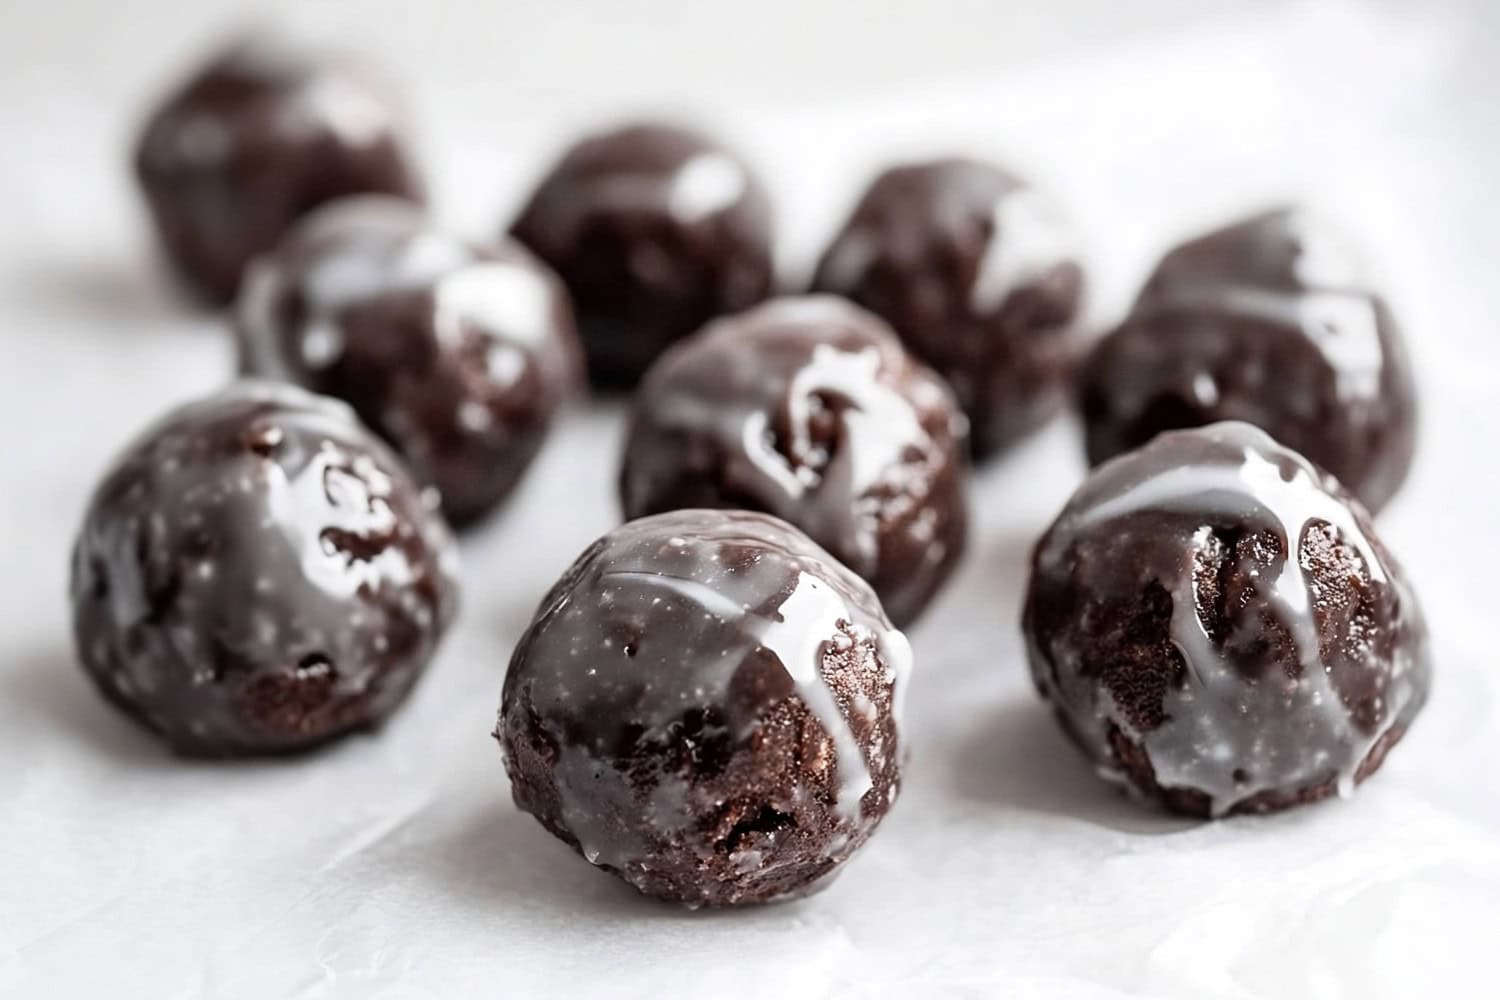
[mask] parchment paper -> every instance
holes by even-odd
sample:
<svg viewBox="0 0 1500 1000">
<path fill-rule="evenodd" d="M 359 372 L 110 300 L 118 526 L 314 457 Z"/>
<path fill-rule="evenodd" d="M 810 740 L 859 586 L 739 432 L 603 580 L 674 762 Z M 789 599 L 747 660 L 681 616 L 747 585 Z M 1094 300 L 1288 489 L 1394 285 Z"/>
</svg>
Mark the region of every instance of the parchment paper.
<svg viewBox="0 0 1500 1000">
<path fill-rule="evenodd" d="M 1412 344 L 1424 407 L 1417 468 L 1380 525 L 1425 602 L 1436 649 L 1436 694 L 1408 738 L 1356 797 L 1265 819 L 1185 823 L 1132 802 L 1093 775 L 1030 690 L 1017 623 L 1029 548 L 1083 474 L 1078 428 L 1064 420 L 975 478 L 973 547 L 945 597 L 911 635 L 918 659 L 906 730 L 913 754 L 898 806 L 866 849 L 827 892 L 800 903 L 735 913 L 691 913 L 649 902 L 589 866 L 513 808 L 491 730 L 509 650 L 546 587 L 590 540 L 614 524 L 620 404 L 596 403 L 568 417 L 508 510 L 464 544 L 464 617 L 414 697 L 386 729 L 299 759 L 235 764 L 178 761 L 100 701 L 74 662 L 66 625 L 66 555 L 88 491 L 114 450 L 168 404 L 205 392 L 227 376 L 231 358 L 219 317 L 184 307 L 157 270 L 122 161 L 147 83 L 170 76 L 166 51 L 122 94 L 61 53 L 7 63 L 0 182 L 11 223 L 0 228 L 0 526 L 0 992 L 27 997 L 889 996 L 1458 997 L 1490 994 L 1500 910 L 1500 673 L 1496 661 L 1500 405 L 1500 233 L 1497 21 L 1484 5 L 1249 4 L 1230 20 L 1088 42 L 1054 58 L 999 62 L 984 76 L 882 94 L 696 110 L 758 160 L 777 196 L 791 285 L 874 169 L 894 155 L 954 150 L 996 154 L 1035 176 L 1065 204 L 1089 242 L 1097 322 L 1116 317 L 1161 249 L 1194 229 L 1290 196 L 1335 214 L 1367 245 Z M 437 214 L 467 233 L 490 233 L 545 160 L 587 115 L 505 98 L 503 65 L 480 93 L 441 71 L 413 102 L 435 162 Z"/>
</svg>

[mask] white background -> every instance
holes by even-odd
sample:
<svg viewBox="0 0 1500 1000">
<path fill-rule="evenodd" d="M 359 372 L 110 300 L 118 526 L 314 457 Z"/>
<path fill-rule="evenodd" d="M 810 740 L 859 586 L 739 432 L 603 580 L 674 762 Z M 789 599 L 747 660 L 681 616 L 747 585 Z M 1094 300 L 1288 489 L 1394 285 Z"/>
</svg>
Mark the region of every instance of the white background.
<svg viewBox="0 0 1500 1000">
<path fill-rule="evenodd" d="M 976 479 L 974 545 L 947 596 L 911 634 L 919 658 L 906 729 L 913 755 L 900 802 L 875 839 L 827 892 L 801 903 L 737 913 L 690 913 L 648 902 L 583 862 L 512 807 L 491 729 L 509 649 L 544 589 L 586 543 L 612 525 L 619 409 L 601 404 L 570 416 L 507 512 L 465 543 L 465 617 L 413 699 L 384 731 L 297 760 L 241 764 L 179 762 L 102 704 L 75 665 L 67 631 L 66 554 L 89 488 L 120 443 L 169 404 L 208 390 L 228 376 L 230 354 L 220 318 L 183 306 L 160 275 L 125 166 L 134 128 L 157 91 L 238 17 L 222 2 L 2 2 L 0 8 L 0 605 L 0 995 L 131 997 L 933 995 L 1264 997 L 1466 996 L 1492 991 L 1500 899 L 1500 671 L 1496 658 L 1500 402 L 1500 19 L 1491 3 L 967 2 L 558 2 L 286 4 L 296 21 L 369 49 L 402 85 L 444 222 L 473 235 L 493 233 L 558 146 L 581 127 L 630 111 L 683 110 L 738 142 L 762 168 L 779 204 L 787 277 L 794 282 L 870 172 L 894 153 L 955 150 L 1001 155 L 1056 191 L 1088 238 L 1098 320 L 1116 316 L 1156 253 L 1186 232 L 1280 197 L 1302 197 L 1341 218 L 1368 246 L 1413 346 L 1424 410 L 1416 470 L 1381 525 L 1426 603 L 1436 650 L 1436 694 L 1408 739 L 1356 797 L 1272 818 L 1185 824 L 1129 802 L 1096 780 L 1031 693 L 1016 625 L 1027 550 L 1082 474 L 1077 429 L 1064 421 Z"/>
</svg>

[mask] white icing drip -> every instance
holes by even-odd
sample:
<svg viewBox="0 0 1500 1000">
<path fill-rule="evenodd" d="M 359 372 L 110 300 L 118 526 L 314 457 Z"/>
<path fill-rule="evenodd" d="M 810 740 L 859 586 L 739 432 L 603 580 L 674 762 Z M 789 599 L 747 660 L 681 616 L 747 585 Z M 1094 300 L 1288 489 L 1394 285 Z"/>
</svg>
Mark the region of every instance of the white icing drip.
<svg viewBox="0 0 1500 1000">
<path fill-rule="evenodd" d="M 628 523 L 609 535 L 574 570 L 577 582 L 544 609 L 518 654 L 523 671 L 549 680 L 531 688 L 533 712 L 577 736 L 563 740 L 553 772 L 565 823 L 590 861 L 613 868 L 640 886 L 650 882 L 648 866 L 664 847 L 703 859 L 718 857 L 724 841 L 703 836 L 703 819 L 752 820 L 761 806 L 802 818 L 835 821 L 826 850 L 841 857 L 866 837 L 894 798 L 894 755 L 899 751 L 900 705 L 911 666 L 909 645 L 880 613 L 870 588 L 802 537 L 766 515 L 737 512 L 678 511 Z M 681 750 L 759 754 L 765 712 L 775 707 L 757 693 L 747 703 L 737 694 L 741 668 L 753 659 L 757 689 L 767 669 L 784 671 L 792 689 L 782 697 L 802 705 L 827 738 L 819 760 L 809 761 L 766 801 L 735 803 L 737 811 L 724 811 L 734 787 L 679 770 Z M 781 853 L 775 829 L 739 839 L 733 854 L 763 876 L 798 860 Z M 864 801 L 878 776 L 890 776 L 888 798 L 866 811 Z M 847 684 L 830 685 L 843 665 L 833 658 L 853 651 L 860 659 Z M 634 752 L 645 747 L 670 751 L 660 768 Z M 855 734 L 857 726 L 893 727 L 891 740 L 878 727 L 864 747 Z M 893 689 L 868 674 L 883 664 Z"/>
<path fill-rule="evenodd" d="M 1318 636 L 1311 595 L 1297 556 L 1303 531 L 1312 520 L 1323 520 L 1339 530 L 1344 540 L 1356 547 L 1376 581 L 1385 580 L 1379 562 L 1345 504 L 1323 491 L 1315 468 L 1299 458 L 1297 472 L 1291 480 L 1283 479 L 1278 465 L 1261 456 L 1253 443 L 1242 445 L 1243 463 L 1237 468 L 1221 465 L 1189 465 L 1170 469 L 1149 478 L 1105 502 L 1080 513 L 1081 525 L 1114 518 L 1144 509 L 1185 510 L 1213 517 L 1244 518 L 1269 517 L 1283 540 L 1284 554 L 1277 579 L 1272 583 L 1267 596 L 1282 609 L 1284 624 L 1291 630 L 1304 674 L 1323 673 L 1318 654 Z M 1173 596 L 1193 608 L 1195 599 L 1190 592 Z M 1254 431 L 1273 452 L 1278 449 L 1263 432 Z M 1191 587 L 1191 573 L 1184 576 Z"/>
<path fill-rule="evenodd" d="M 709 147 L 675 164 L 622 169 L 617 165 L 598 171 L 579 165 L 587 194 L 556 204 L 559 215 L 554 221 L 560 233 L 569 237 L 591 217 L 620 213 L 633 216 L 662 214 L 678 224 L 693 225 L 730 210 L 746 196 L 752 182 L 745 169 L 727 152 Z M 670 264 L 661 255 L 661 249 L 645 242 L 638 247 L 632 265 L 643 274 L 654 274 Z M 598 142 L 608 142 L 610 137 L 597 137 Z"/>
<path fill-rule="evenodd" d="M 1169 307 L 1231 313 L 1300 331 L 1321 351 L 1336 378 L 1336 391 L 1342 400 L 1358 402 L 1378 398 L 1386 351 L 1380 336 L 1381 320 L 1379 300 L 1370 293 L 1365 262 L 1338 229 L 1312 213 L 1302 209 L 1276 211 L 1211 234 L 1169 256 L 1158 276 L 1152 299 Z M 1192 260 L 1195 246 L 1215 248 L 1206 263 Z"/>
<path fill-rule="evenodd" d="M 1069 513 L 1070 529 L 1053 534 L 1054 540 L 1082 528 L 1146 510 L 1173 511 L 1232 521 L 1270 520 L 1284 543 L 1280 568 L 1264 593 L 1291 635 L 1301 669 L 1296 679 L 1272 672 L 1248 683 L 1240 665 L 1228 661 L 1199 618 L 1191 555 L 1171 591 L 1173 606 L 1170 631 L 1188 672 L 1187 684 L 1169 690 L 1164 705 L 1168 722 L 1146 733 L 1133 731 L 1122 712 L 1102 704 L 1100 709 L 1147 749 L 1158 784 L 1166 788 L 1195 788 L 1209 793 L 1211 813 L 1222 816 L 1240 802 L 1268 789 L 1312 786 L 1336 773 L 1341 795 L 1352 791 L 1355 771 L 1385 730 L 1359 732 L 1334 685 L 1320 651 L 1313 586 L 1302 570 L 1299 557 L 1302 535 L 1310 523 L 1322 521 L 1337 529 L 1341 541 L 1357 550 L 1372 583 L 1390 583 L 1383 565 L 1347 505 L 1325 491 L 1318 470 L 1256 429 L 1244 424 L 1218 424 L 1197 432 L 1240 451 L 1240 464 L 1191 464 L 1162 469 L 1110 497 Z M 1308 755 L 1255 724 L 1278 719 L 1315 719 L 1324 739 L 1338 744 L 1341 760 L 1333 761 L 1328 751 Z M 1405 654 L 1392 668 L 1394 695 L 1404 701 L 1410 696 Z M 1283 457 L 1295 467 L 1290 479 L 1266 455 Z M 1204 526 L 1195 534 L 1193 552 L 1207 543 L 1211 528 Z M 1055 567 L 1062 554 L 1055 545 L 1042 555 L 1045 563 Z M 1231 762 L 1242 763 L 1240 780 L 1235 781 Z"/>
<path fill-rule="evenodd" d="M 1361 399 L 1378 398 L 1380 391 L 1380 378 L 1385 362 L 1385 351 L 1379 337 L 1379 314 L 1374 300 L 1362 295 L 1330 293 L 1305 294 L 1298 303 L 1301 326 L 1328 361 L 1336 374 L 1336 390 L 1343 399 Z"/>
<path fill-rule="evenodd" d="M 628 825 L 618 822 L 617 814 L 628 814 L 633 804 L 626 786 L 607 780 L 609 766 L 582 747 L 567 743 L 560 749 L 555 769 L 560 787 L 572 789 L 589 789 L 589 794 L 565 794 L 560 797 L 563 822 L 578 841 L 580 851 L 589 863 L 618 869 L 627 874 L 630 861 L 650 855 L 646 840 Z M 670 808 L 659 802 L 654 802 L 653 815 L 669 815 Z"/>
<path fill-rule="evenodd" d="M 676 354 L 681 371 L 663 367 L 658 387 L 642 400 L 640 411 L 653 430 L 714 428 L 730 458 L 729 481 L 757 498 L 769 511 L 797 525 L 858 572 L 872 574 L 879 556 L 874 506 L 866 512 L 868 494 L 901 470 L 907 450 L 929 454 L 937 446 L 920 422 L 911 401 L 879 376 L 892 366 L 882 346 L 880 327 L 854 344 L 839 344 L 837 339 L 849 331 L 870 330 L 870 321 L 845 301 L 827 294 L 780 299 L 716 323 L 696 338 L 697 349 Z M 810 437 L 813 408 L 826 400 L 838 409 L 837 449 L 830 457 Z M 830 341 L 814 345 L 811 359 L 792 368 L 763 360 L 808 330 Z M 766 402 L 784 400 L 789 434 L 784 453 L 773 442 Z M 730 391 L 710 392 L 707 377 L 723 366 L 733 371 Z M 701 359 L 718 357 L 711 370 Z"/>
<path fill-rule="evenodd" d="M 553 328 L 550 321 L 554 293 L 543 276 L 534 271 L 502 262 L 480 262 L 463 267 L 439 279 L 433 289 L 436 302 L 435 328 L 440 339 L 457 342 L 464 327 L 475 327 L 529 347 L 541 348 Z"/>
<path fill-rule="evenodd" d="M 874 485 L 910 442 L 924 438 L 925 434 L 912 407 L 894 393 L 869 395 L 861 407 L 846 409 L 842 415 L 852 434 L 877 442 L 879 447 L 842 449 L 824 477 L 836 480 L 853 495 Z M 789 401 L 795 447 L 804 452 L 811 449 L 809 437 L 809 402 L 814 393 L 831 391 L 852 398 L 877 378 L 881 363 L 879 352 L 873 349 L 853 353 L 840 351 L 829 345 L 819 345 L 814 349 L 812 364 L 800 370 L 792 382 Z"/>
<path fill-rule="evenodd" d="M 759 472 L 772 480 L 790 497 L 799 498 L 804 494 L 807 485 L 802 477 L 788 465 L 783 455 L 776 451 L 773 443 L 769 417 L 765 412 L 755 411 L 747 414 L 743 422 L 741 434 L 745 453 Z M 691 409 L 706 413 L 712 412 L 712 407 L 695 400 L 686 403 L 679 412 L 681 421 L 686 425 L 691 418 L 686 411 Z"/>
<path fill-rule="evenodd" d="M 376 144 L 387 134 L 389 126 L 388 114 L 376 96 L 342 76 L 326 73 L 316 77 L 300 92 L 300 100 L 294 107 L 297 113 L 288 124 L 292 127 L 321 125 L 328 128 L 346 143 L 358 147 Z"/>
<path fill-rule="evenodd" d="M 694 156 L 683 164 L 670 181 L 667 190 L 667 207 L 669 213 L 680 222 L 691 223 L 727 209 L 743 196 L 747 186 L 747 179 L 743 170 L 732 158 L 722 153 L 710 152 Z"/>
<path fill-rule="evenodd" d="M 1315 786 L 1334 768 L 1326 751 L 1305 755 L 1268 732 L 1223 724 L 1237 715 L 1259 720 L 1281 717 L 1294 718 L 1312 713 L 1330 723 L 1330 733 L 1351 749 L 1350 760 L 1361 761 L 1375 740 L 1356 731 L 1321 660 L 1296 680 L 1265 676 L 1249 688 L 1239 668 L 1227 660 L 1208 634 L 1197 611 L 1191 574 L 1187 574 L 1183 586 L 1174 592 L 1171 634 L 1190 674 L 1189 683 L 1168 693 L 1164 706 L 1169 723 L 1147 734 L 1132 734 L 1148 749 L 1157 783 L 1168 788 L 1192 788 L 1210 791 L 1209 811 L 1215 818 L 1226 814 L 1235 804 L 1270 788 Z M 1232 770 L 1239 762 L 1250 762 L 1242 781 L 1234 782 Z M 1340 771 L 1339 781 L 1353 783 L 1353 767 Z"/>
<path fill-rule="evenodd" d="M 835 744 L 839 782 L 834 797 L 834 809 L 846 819 L 859 820 L 862 796 L 874 785 L 858 741 L 822 674 L 824 647 L 831 637 L 826 634 L 827 624 L 843 615 L 843 601 L 822 583 L 806 573 L 799 574 L 797 584 L 777 610 L 779 619 L 761 618 L 712 587 L 694 580 L 636 571 L 616 571 L 605 574 L 606 578 L 628 579 L 663 588 L 698 605 L 726 621 L 744 621 L 750 630 L 778 659 L 792 680 L 799 697 Z"/>
<path fill-rule="evenodd" d="M 1376 302 L 1369 294 L 1356 291 L 1289 291 L 1275 288 L 1213 282 L 1190 288 L 1173 288 L 1161 297 L 1174 308 L 1220 310 L 1299 330 L 1320 350 L 1336 376 L 1336 390 L 1341 399 L 1368 399 L 1379 395 L 1379 379 L 1385 364 L 1385 349 L 1379 336 L 1380 318 Z"/>
<path fill-rule="evenodd" d="M 414 206 L 389 198 L 389 215 L 375 204 L 375 198 L 363 198 L 358 204 L 338 205 L 335 209 L 347 209 L 347 214 L 320 217 L 318 221 L 332 234 L 303 275 L 303 290 L 312 309 L 325 315 L 380 293 L 423 286 L 472 260 L 472 251 L 458 238 L 415 228 L 419 215 Z M 318 230 L 311 230 L 310 237 L 318 239 Z"/>
<path fill-rule="evenodd" d="M 239 311 L 248 357 L 257 372 L 293 379 L 286 361 L 276 309 L 290 284 L 297 281 L 306 305 L 306 318 L 293 343 L 307 369 L 316 370 L 337 362 L 344 342 L 338 314 L 348 306 L 381 294 L 431 287 L 435 303 L 434 325 L 438 337 L 448 343 L 458 339 L 465 328 L 475 328 L 509 344 L 491 355 L 492 367 L 506 384 L 515 380 L 526 360 L 514 349 L 542 347 L 550 331 L 554 292 L 545 279 L 518 260 L 477 260 L 473 249 L 457 237 L 424 227 L 419 208 L 402 200 L 385 196 L 364 196 L 344 199 L 312 216 L 298 230 L 285 262 L 277 257 L 261 259 L 250 269 Z"/>
<path fill-rule="evenodd" d="M 1283 539 L 1285 557 L 1269 596 L 1281 606 L 1297 642 L 1304 670 L 1317 665 L 1317 632 L 1308 585 L 1296 556 L 1303 531 L 1310 522 L 1323 521 L 1337 529 L 1345 542 L 1357 549 L 1375 582 L 1386 582 L 1382 565 L 1346 504 L 1324 491 L 1318 471 L 1304 459 L 1277 446 L 1267 434 L 1246 424 L 1219 424 L 1201 431 L 1222 443 L 1239 447 L 1244 458 L 1238 468 L 1222 465 L 1187 465 L 1161 471 L 1102 503 L 1075 512 L 1080 525 L 1109 520 L 1147 508 L 1198 513 L 1231 518 L 1270 517 Z M 1265 453 L 1285 455 L 1296 464 L 1292 479 L 1284 479 L 1277 464 L 1261 456 Z"/>
<path fill-rule="evenodd" d="M 969 308 L 976 314 L 988 314 L 1000 309 L 1015 290 L 1042 277 L 1048 271 L 1069 259 L 1073 241 L 1066 227 L 1049 201 L 1035 189 L 1016 188 L 997 199 L 992 208 L 993 228 L 970 290 Z"/>
<path fill-rule="evenodd" d="M 887 668 L 887 675 L 892 685 L 892 715 L 899 735 L 904 723 L 906 698 L 914 662 L 912 646 L 904 633 L 892 627 L 879 637 L 879 648 Z M 895 788 L 893 784 L 891 796 L 894 801 Z"/>
<path fill-rule="evenodd" d="M 1305 209 L 1284 213 L 1283 225 L 1298 250 L 1292 264 L 1296 278 L 1310 288 L 1359 288 L 1366 284 L 1366 264 L 1354 246 L 1342 236 L 1342 232 L 1325 220 Z"/>
</svg>

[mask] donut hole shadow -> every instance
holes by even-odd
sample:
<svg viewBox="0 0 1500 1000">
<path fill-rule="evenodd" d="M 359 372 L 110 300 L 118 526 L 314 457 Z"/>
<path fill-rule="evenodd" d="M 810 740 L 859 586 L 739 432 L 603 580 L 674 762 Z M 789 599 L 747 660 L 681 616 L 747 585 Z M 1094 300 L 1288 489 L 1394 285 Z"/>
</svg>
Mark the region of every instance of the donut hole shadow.
<svg viewBox="0 0 1500 1000">
<path fill-rule="evenodd" d="M 86 676 L 70 646 L 18 658 L 0 672 L 0 704 L 10 710 L 7 724 L 36 732 L 35 737 L 22 737 L 34 746 L 57 745 L 59 739 L 78 747 L 108 768 L 140 774 L 149 773 L 172 779 L 189 779 L 202 772 L 259 776 L 272 780 L 290 768 L 316 766 L 317 759 L 363 752 L 362 742 L 379 738 L 383 725 L 355 729 L 323 743 L 273 753 L 221 756 L 176 754 L 162 739 L 107 701 Z"/>
<path fill-rule="evenodd" d="M 640 917 L 651 905 L 622 882 L 599 871 L 542 828 L 533 818 L 510 804 L 508 793 L 467 818 L 457 832 L 429 849 L 430 870 L 445 893 L 482 909 L 494 909 L 517 899 L 552 914 L 556 919 L 575 918 L 584 913 Z"/>
<path fill-rule="evenodd" d="M 84 675 L 71 647 L 63 646 L 16 658 L 0 674 L 0 701 L 14 713 L 15 720 L 25 726 L 56 730 L 50 737 L 60 736 L 80 742 L 102 758 L 128 767 L 165 769 L 180 765 L 180 759 L 173 756 L 149 733 L 108 704 Z"/>
<path fill-rule="evenodd" d="M 706 920 L 783 919 L 804 900 L 797 899 L 763 905 L 693 909 L 645 896 L 611 873 L 595 867 L 543 828 L 535 819 L 510 803 L 508 794 L 470 816 L 457 833 L 426 851 L 427 863 L 442 892 L 486 912 L 523 902 L 535 910 L 535 919 L 580 934 L 590 921 L 668 921 L 700 923 Z"/>
<path fill-rule="evenodd" d="M 966 799 L 1002 808 L 1067 818 L 1133 834 L 1172 834 L 1202 826 L 1202 820 L 1170 814 L 1149 802 L 1139 800 L 1099 776 L 1080 750 L 1069 741 L 1047 705 L 1039 700 L 1012 697 L 990 713 L 957 742 L 957 755 L 951 766 L 953 790 Z"/>
</svg>

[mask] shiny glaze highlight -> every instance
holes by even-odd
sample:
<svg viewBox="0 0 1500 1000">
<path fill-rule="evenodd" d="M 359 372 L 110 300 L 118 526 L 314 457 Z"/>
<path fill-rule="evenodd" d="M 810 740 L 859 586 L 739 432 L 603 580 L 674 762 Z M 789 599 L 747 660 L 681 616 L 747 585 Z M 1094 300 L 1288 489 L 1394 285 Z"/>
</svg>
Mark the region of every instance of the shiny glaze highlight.
<svg viewBox="0 0 1500 1000">
<path fill-rule="evenodd" d="M 349 401 L 363 420 L 396 447 L 421 480 L 438 488 L 447 517 L 461 525 L 492 510 L 516 485 L 543 443 L 556 413 L 581 384 L 581 358 L 567 298 L 555 276 L 513 240 L 494 245 L 474 245 L 430 225 L 418 206 L 388 196 L 361 196 L 334 202 L 305 219 L 269 254 L 251 267 L 237 309 L 242 371 L 285 380 Z"/>
<path fill-rule="evenodd" d="M 443 521 L 391 452 L 362 429 L 347 406 L 292 387 L 246 381 L 170 413 L 126 449 L 93 495 L 74 551 L 71 590 L 75 639 L 83 666 L 106 696 L 181 752 L 214 755 L 300 750 L 382 720 L 400 704 L 422 672 L 456 611 L 456 553 Z"/>
<path fill-rule="evenodd" d="M 391 100 L 369 70 L 345 58 L 312 51 L 278 37 L 258 33 L 238 39 L 208 61 L 154 112 L 137 141 L 135 170 L 166 251 L 179 274 L 196 292 L 217 303 L 233 298 L 245 266 L 256 255 L 269 249 L 295 220 L 322 203 L 348 194 L 378 192 L 419 199 L 421 188 L 398 128 Z"/>
<path fill-rule="evenodd" d="M 643 382 L 632 413 L 621 470 L 621 495 L 627 518 L 694 505 L 767 511 L 795 524 L 871 584 L 896 623 L 913 620 L 949 575 L 965 544 L 967 523 L 965 422 L 941 380 L 909 356 L 883 321 L 832 295 L 783 298 L 715 323 L 665 356 Z"/>
<path fill-rule="evenodd" d="M 1416 394 L 1400 333 L 1383 299 L 1373 291 L 1354 252 L 1327 222 L 1300 210 L 1280 208 L 1179 245 L 1160 262 L 1125 322 L 1097 346 L 1079 376 L 1088 457 L 1094 464 L 1144 443 L 1158 432 L 1232 419 L 1252 423 L 1330 472 L 1374 511 L 1384 505 L 1405 478 L 1415 445 Z"/>
<path fill-rule="evenodd" d="M 1347 794 L 1379 765 L 1426 701 L 1431 672 L 1424 616 L 1400 568 L 1375 536 L 1363 507 L 1328 475 L 1247 423 L 1221 423 L 1197 430 L 1164 433 L 1144 448 L 1109 462 L 1090 476 L 1037 546 L 1025 618 L 1033 675 L 1071 733 L 1103 770 L 1180 810 L 1212 816 L 1282 808 L 1333 794 Z"/>
<path fill-rule="evenodd" d="M 760 902 L 810 891 L 843 863 L 872 832 L 895 798 L 902 753 L 900 707 L 911 669 L 911 647 L 889 622 L 869 588 L 788 524 L 756 513 L 685 510 L 632 521 L 591 545 L 544 600 L 509 664 L 498 731 L 517 803 L 595 864 L 621 876 L 643 892 L 695 906 Z"/>
<path fill-rule="evenodd" d="M 992 455 L 1035 429 L 1064 407 L 1081 346 L 1079 323 L 1084 284 L 1075 238 L 1059 212 L 1042 193 L 1001 168 L 976 160 L 949 158 L 889 168 L 873 181 L 823 255 L 813 283 L 815 290 L 843 295 L 889 321 L 909 349 L 948 381 L 971 424 L 971 444 L 975 457 Z"/>
<path fill-rule="evenodd" d="M 589 135 L 571 147 L 545 177 L 511 227 L 511 233 L 557 271 L 567 287 L 575 308 L 593 383 L 607 386 L 632 387 L 663 350 L 715 317 L 747 308 L 769 295 L 774 277 L 769 202 L 764 190 L 742 160 L 720 144 L 696 132 L 668 125 L 641 123 Z"/>
</svg>

